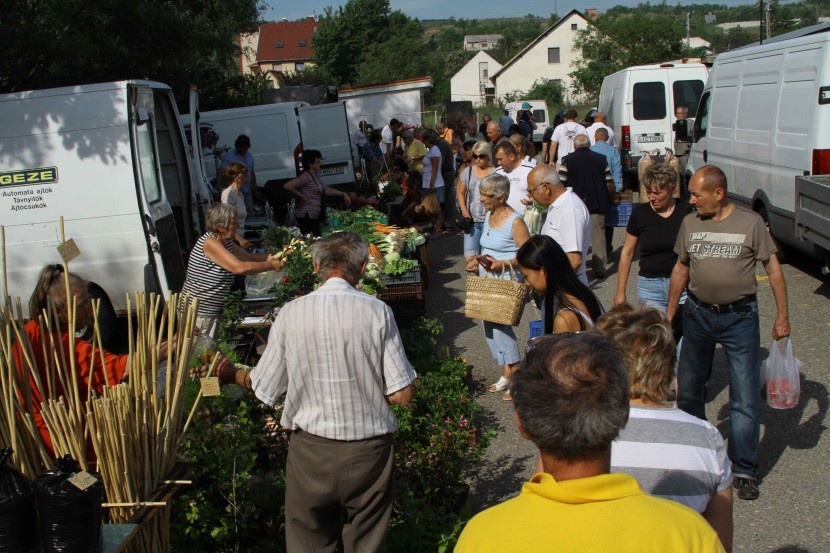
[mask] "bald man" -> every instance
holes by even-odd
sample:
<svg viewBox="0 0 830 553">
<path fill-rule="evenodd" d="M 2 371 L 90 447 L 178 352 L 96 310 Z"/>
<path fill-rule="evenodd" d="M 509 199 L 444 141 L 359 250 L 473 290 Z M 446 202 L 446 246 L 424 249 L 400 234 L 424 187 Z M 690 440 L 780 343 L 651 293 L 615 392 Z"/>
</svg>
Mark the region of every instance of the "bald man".
<svg viewBox="0 0 830 553">
<path fill-rule="evenodd" d="M 686 216 L 681 225 L 675 247 L 678 258 L 671 276 L 667 316 L 682 316 L 683 338 L 677 374 L 677 403 L 681 409 L 705 421 L 706 386 L 712 371 L 712 361 L 716 344 L 720 343 L 727 358 L 729 370 L 729 427 L 728 454 L 735 478 L 733 484 L 740 499 L 751 500 L 759 497 L 757 456 L 759 443 L 761 378 L 760 373 L 760 329 L 756 291 L 756 265 L 760 260 L 767 275 L 776 305 L 776 318 L 772 328 L 772 338 L 777 340 L 790 335 L 786 284 L 776 253 L 777 249 L 761 217 L 756 213 L 733 204 L 728 200 L 726 175 L 717 167 L 710 164 L 697 171 L 689 182 L 690 204 L 698 210 Z M 688 284 L 688 298 L 681 313 L 677 313 L 679 297 Z"/>
<path fill-rule="evenodd" d="M 594 117 L 594 123 L 586 129 L 586 133 L 589 138 L 591 146 L 595 145 L 597 141 L 595 135 L 598 129 L 605 129 L 608 134 L 608 137 L 605 141 L 611 146 L 615 146 L 614 133 L 612 129 L 606 125 L 606 116 L 602 111 L 597 111 Z"/>
</svg>

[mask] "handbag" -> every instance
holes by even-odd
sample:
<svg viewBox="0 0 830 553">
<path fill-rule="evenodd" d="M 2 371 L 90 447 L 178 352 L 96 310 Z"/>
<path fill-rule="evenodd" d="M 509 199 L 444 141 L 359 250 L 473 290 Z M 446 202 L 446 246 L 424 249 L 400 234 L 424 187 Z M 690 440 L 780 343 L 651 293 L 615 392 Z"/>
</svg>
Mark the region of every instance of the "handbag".
<svg viewBox="0 0 830 553">
<path fill-rule="evenodd" d="M 500 278 L 473 276 L 468 277 L 466 284 L 465 309 L 465 317 L 478 319 L 494 323 L 516 326 L 521 319 L 525 303 L 530 290 L 526 284 L 516 281 L 515 270 L 510 262 L 507 262 L 511 278 L 507 280 L 503 278 L 505 269 L 503 266 Z"/>
<path fill-rule="evenodd" d="M 799 376 L 802 363 L 793 353 L 791 340 L 787 337 L 773 342 L 770 349 L 769 355 L 764 364 L 764 372 L 767 402 L 770 407 L 777 409 L 789 409 L 798 405 L 800 394 L 800 380 Z"/>
<path fill-rule="evenodd" d="M 474 223 L 473 219 L 468 217 L 464 217 L 460 212 L 455 217 L 453 223 L 463 231 L 463 232 L 468 233 L 473 229 Z"/>
</svg>

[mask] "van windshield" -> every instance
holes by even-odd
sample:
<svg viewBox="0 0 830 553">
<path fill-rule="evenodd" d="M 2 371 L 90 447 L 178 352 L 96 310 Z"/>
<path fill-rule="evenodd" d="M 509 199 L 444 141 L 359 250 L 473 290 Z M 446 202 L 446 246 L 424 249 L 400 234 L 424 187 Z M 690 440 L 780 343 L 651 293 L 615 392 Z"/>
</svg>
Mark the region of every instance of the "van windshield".
<svg viewBox="0 0 830 553">
<path fill-rule="evenodd" d="M 703 90 L 704 84 L 702 80 L 687 80 L 685 81 L 674 81 L 673 86 L 674 106 L 675 110 L 679 106 L 684 106 L 688 108 L 688 117 L 692 118 L 696 117 L 700 96 Z"/>
<path fill-rule="evenodd" d="M 667 115 L 666 107 L 666 92 L 664 83 L 660 82 L 640 82 L 634 84 L 633 91 L 633 115 L 636 120 L 660 120 L 665 119 Z"/>
</svg>

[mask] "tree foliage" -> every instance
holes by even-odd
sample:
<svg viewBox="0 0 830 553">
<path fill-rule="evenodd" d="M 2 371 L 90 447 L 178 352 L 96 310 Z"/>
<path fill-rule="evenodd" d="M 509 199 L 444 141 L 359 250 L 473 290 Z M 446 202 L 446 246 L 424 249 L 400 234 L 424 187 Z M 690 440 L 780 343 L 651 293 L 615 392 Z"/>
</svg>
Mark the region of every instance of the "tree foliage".
<svg viewBox="0 0 830 553">
<path fill-rule="evenodd" d="M 137 78 L 155 79 L 171 85 L 180 97 L 186 96 L 189 85 L 197 85 L 214 96 L 223 94 L 238 55 L 237 32 L 255 29 L 263 6 L 259 0 L 179 0 L 172 2 L 165 0 L 21 0 L 5 3 L 0 21 L 0 48 L 4 58 L 0 68 L 0 91 L 4 92 Z"/>
<path fill-rule="evenodd" d="M 594 99 L 598 96 L 600 87 L 604 77 L 626 67 L 661 62 L 679 58 L 683 52 L 682 37 L 686 34 L 678 18 L 667 15 L 653 15 L 634 12 L 616 16 L 607 14 L 597 19 L 594 24 L 579 33 L 574 45 L 583 54 L 571 76 L 574 80 L 573 88 L 576 95 Z"/>
</svg>

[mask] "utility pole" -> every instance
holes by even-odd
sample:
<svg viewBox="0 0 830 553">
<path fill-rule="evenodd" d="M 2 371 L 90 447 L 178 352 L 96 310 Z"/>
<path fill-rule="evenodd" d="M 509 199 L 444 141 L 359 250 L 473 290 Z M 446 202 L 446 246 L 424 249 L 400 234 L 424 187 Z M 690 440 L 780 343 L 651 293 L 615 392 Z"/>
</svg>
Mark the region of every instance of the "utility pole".
<svg viewBox="0 0 830 553">
<path fill-rule="evenodd" d="M 691 50 L 690 43 L 690 15 L 695 12 L 687 12 L 686 14 L 687 18 L 686 23 L 686 27 L 687 33 L 686 38 L 687 56 L 690 55 Z"/>
<path fill-rule="evenodd" d="M 764 36 L 763 32 L 764 22 L 764 15 L 763 0 L 758 0 L 759 12 L 759 43 L 763 45 Z"/>
<path fill-rule="evenodd" d="M 766 37 L 767 41 L 770 37 L 771 17 L 771 0 L 767 0 L 766 17 L 765 25 L 766 29 Z"/>
</svg>

